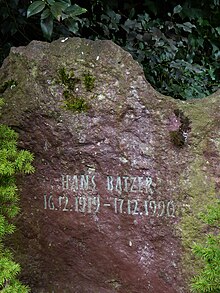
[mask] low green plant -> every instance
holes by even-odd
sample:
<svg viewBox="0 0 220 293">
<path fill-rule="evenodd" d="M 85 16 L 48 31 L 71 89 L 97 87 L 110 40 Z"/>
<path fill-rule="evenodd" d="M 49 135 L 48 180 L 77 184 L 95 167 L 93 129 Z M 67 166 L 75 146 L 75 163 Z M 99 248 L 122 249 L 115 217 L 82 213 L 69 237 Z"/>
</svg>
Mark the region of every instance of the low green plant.
<svg viewBox="0 0 220 293">
<path fill-rule="evenodd" d="M 0 124 L 0 288 L 1 292 L 8 293 L 16 292 L 23 293 L 29 292 L 28 287 L 20 283 L 17 277 L 20 271 L 20 265 L 14 262 L 13 257 L 9 250 L 3 246 L 3 242 L 6 235 L 14 232 L 15 227 L 10 221 L 19 213 L 20 209 L 18 205 L 19 199 L 15 179 L 15 175 L 21 173 L 32 173 L 34 169 L 31 163 L 33 160 L 33 155 L 29 152 L 25 150 L 18 150 L 17 146 L 18 134 L 7 126 Z"/>
<path fill-rule="evenodd" d="M 84 74 L 84 78 L 83 80 L 85 87 L 87 91 L 91 91 L 94 87 L 95 85 L 95 77 L 94 77 L 88 72 Z"/>
<path fill-rule="evenodd" d="M 58 81 L 64 88 L 63 92 L 64 102 L 64 108 L 65 108 L 74 112 L 84 112 L 88 110 L 89 106 L 86 100 L 81 96 L 80 97 L 78 93 L 76 90 L 76 85 L 81 86 L 81 82 L 82 83 L 80 78 L 75 76 L 73 70 L 68 71 L 63 67 L 61 68 L 60 68 L 58 72 L 59 76 L 59 80 Z M 83 81 L 87 91 L 91 91 L 94 86 L 95 78 L 89 73 L 85 73 Z"/>
<path fill-rule="evenodd" d="M 219 235 L 220 229 L 220 200 L 217 205 L 208 207 L 208 213 L 204 214 L 204 213 L 200 214 L 200 217 L 203 222 L 209 226 L 209 230 L 211 230 L 206 237 L 205 241 L 202 243 L 195 243 L 192 249 L 194 254 L 196 258 L 201 260 L 202 264 L 202 267 L 198 275 L 192 279 L 192 285 L 191 283 L 192 292 L 203 293 L 209 292 L 212 293 L 216 293 L 220 292 L 220 233 Z"/>
<path fill-rule="evenodd" d="M 75 75 L 73 71 L 74 70 L 70 70 L 69 72 L 66 71 L 64 67 L 62 67 L 61 69 L 60 67 L 59 73 L 59 77 L 61 82 L 64 86 L 70 90 L 74 91 L 75 89 L 76 84 L 80 82 L 80 80 L 77 76 L 76 78 Z"/>
<path fill-rule="evenodd" d="M 64 102 L 65 108 L 74 112 L 84 112 L 88 110 L 89 108 L 89 107 L 84 98 L 82 97 L 71 95 L 71 93 L 69 93 L 69 95 L 65 100 Z"/>
</svg>

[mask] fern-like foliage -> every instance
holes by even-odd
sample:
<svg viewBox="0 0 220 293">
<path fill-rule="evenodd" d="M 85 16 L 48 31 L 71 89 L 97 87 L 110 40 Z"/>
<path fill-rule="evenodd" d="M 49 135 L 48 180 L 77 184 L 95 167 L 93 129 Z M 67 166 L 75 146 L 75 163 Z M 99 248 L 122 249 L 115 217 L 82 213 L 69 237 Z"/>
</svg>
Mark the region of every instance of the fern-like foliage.
<svg viewBox="0 0 220 293">
<path fill-rule="evenodd" d="M 29 288 L 18 281 L 17 276 L 20 271 L 20 265 L 14 262 L 12 254 L 4 247 L 3 242 L 5 236 L 14 232 L 15 226 L 9 221 L 17 215 L 20 210 L 18 204 L 19 199 L 15 179 L 15 175 L 19 173 L 31 173 L 35 170 L 31 164 L 33 160 L 33 156 L 30 152 L 23 150 L 18 150 L 17 145 L 17 141 L 18 137 L 17 133 L 5 125 L 0 125 L 0 291 L 3 293 L 25 293 L 29 292 Z"/>
</svg>

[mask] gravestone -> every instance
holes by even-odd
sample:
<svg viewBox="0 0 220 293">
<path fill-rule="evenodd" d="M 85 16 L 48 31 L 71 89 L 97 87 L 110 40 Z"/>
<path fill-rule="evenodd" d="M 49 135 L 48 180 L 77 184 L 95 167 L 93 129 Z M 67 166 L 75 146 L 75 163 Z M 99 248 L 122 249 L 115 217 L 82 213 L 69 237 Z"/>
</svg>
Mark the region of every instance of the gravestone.
<svg viewBox="0 0 220 293">
<path fill-rule="evenodd" d="M 19 133 L 19 146 L 29 150 L 35 155 L 35 173 L 18 179 L 21 201 L 22 214 L 16 219 L 17 232 L 12 236 L 10 243 L 16 257 L 22 267 L 21 280 L 31 286 L 32 292 L 101 293 L 182 293 L 189 292 L 188 283 L 193 269 L 184 262 L 187 250 L 183 243 L 187 239 L 187 219 L 216 197 L 220 186 L 219 152 L 220 148 L 219 127 L 219 93 L 199 101 L 183 102 L 164 96 L 155 91 L 145 79 L 142 68 L 132 59 L 131 55 L 110 41 L 92 41 L 78 38 L 66 39 L 62 38 L 51 43 L 33 41 L 26 47 L 12 48 L 10 55 L 4 62 L 0 72 L 1 83 L 12 80 L 17 82 L 3 93 L 5 104 L 2 110 L 1 122 L 9 125 Z"/>
</svg>

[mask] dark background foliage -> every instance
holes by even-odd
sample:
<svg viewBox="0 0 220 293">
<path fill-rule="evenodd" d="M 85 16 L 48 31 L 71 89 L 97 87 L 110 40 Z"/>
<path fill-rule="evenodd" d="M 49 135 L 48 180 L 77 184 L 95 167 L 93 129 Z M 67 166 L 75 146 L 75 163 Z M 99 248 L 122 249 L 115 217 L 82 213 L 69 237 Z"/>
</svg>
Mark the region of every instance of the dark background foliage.
<svg viewBox="0 0 220 293">
<path fill-rule="evenodd" d="M 110 39 L 131 53 L 134 57 L 143 66 L 146 77 L 157 90 L 163 93 L 180 99 L 201 98 L 217 90 L 219 82 L 220 68 L 220 0 L 168 1 L 151 0 L 139 1 L 128 0 L 125 2 L 121 1 L 93 0 L 78 0 L 71 3 L 87 9 L 86 13 L 72 17 L 68 15 L 60 19 L 58 12 L 53 15 L 50 24 L 46 23 L 45 29 L 49 28 L 49 35 L 41 30 L 41 12 L 27 18 L 27 9 L 32 2 L 28 0 L 1 0 L 0 11 L 0 20 L 1 26 L 0 63 L 7 55 L 11 46 L 27 45 L 32 39 L 52 41 L 62 36 L 78 36 L 93 39 Z M 68 0 L 45 0 L 49 7 L 54 2 L 68 2 Z"/>
</svg>

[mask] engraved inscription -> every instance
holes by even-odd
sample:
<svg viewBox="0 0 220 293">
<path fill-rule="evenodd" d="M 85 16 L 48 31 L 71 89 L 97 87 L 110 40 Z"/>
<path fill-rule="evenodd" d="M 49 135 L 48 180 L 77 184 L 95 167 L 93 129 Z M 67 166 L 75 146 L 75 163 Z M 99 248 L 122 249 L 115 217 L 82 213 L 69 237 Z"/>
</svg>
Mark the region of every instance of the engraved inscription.
<svg viewBox="0 0 220 293">
<path fill-rule="evenodd" d="M 73 197 L 66 195 L 55 198 L 51 193 L 47 194 L 45 192 L 44 197 L 44 209 L 66 212 L 71 212 L 73 211 L 81 213 L 91 213 L 95 214 L 100 212 L 104 209 L 111 208 L 115 214 L 125 214 L 134 216 L 137 215 L 160 217 L 164 216 L 167 217 L 175 217 L 175 205 L 173 201 L 164 201 L 146 200 L 142 201 L 137 199 L 125 199 L 116 197 L 112 198 L 112 196 L 107 203 L 99 196 L 77 196 Z"/>
<path fill-rule="evenodd" d="M 107 176 L 107 190 L 109 191 L 113 191 L 121 193 L 122 192 L 136 193 L 139 192 L 147 192 L 151 191 L 152 179 L 150 176 L 143 177 L 137 176 L 116 176 L 118 177 L 111 176 Z"/>
<path fill-rule="evenodd" d="M 61 184 L 62 192 L 60 192 L 60 188 L 58 188 L 60 194 L 56 194 L 54 191 L 54 186 L 50 186 L 53 191 L 44 192 L 44 209 L 50 211 L 73 212 L 85 214 L 95 214 L 103 212 L 107 210 L 111 211 L 119 215 L 124 215 L 150 217 L 166 217 L 170 218 L 175 217 L 176 211 L 176 207 L 173 200 L 161 200 L 153 197 L 154 191 L 152 187 L 153 183 L 151 176 L 118 176 L 106 175 L 105 190 L 106 194 L 99 194 L 98 185 L 96 181 L 95 175 L 87 175 L 61 175 Z"/>
</svg>

